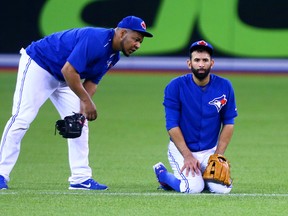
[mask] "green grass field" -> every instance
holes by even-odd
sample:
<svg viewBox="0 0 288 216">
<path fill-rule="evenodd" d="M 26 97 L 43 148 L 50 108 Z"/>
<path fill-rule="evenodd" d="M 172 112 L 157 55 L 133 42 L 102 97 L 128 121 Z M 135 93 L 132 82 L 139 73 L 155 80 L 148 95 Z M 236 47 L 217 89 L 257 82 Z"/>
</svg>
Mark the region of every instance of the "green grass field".
<svg viewBox="0 0 288 216">
<path fill-rule="evenodd" d="M 288 113 L 287 108 L 288 76 L 238 75 L 223 75 L 231 80 L 235 90 L 239 115 L 236 121 L 234 136 L 227 150 L 226 155 L 231 162 L 234 187 L 230 195 L 215 195 L 207 193 L 195 195 L 188 195 L 171 192 L 158 191 L 156 179 L 152 167 L 155 163 L 162 161 L 170 169 L 166 154 L 167 150 L 168 138 L 165 128 L 162 100 L 164 87 L 172 78 L 181 74 L 131 74 L 112 73 L 104 77 L 94 98 L 99 114 L 97 121 L 90 123 L 90 164 L 93 169 L 96 180 L 109 186 L 109 191 L 68 191 L 68 183 L 69 171 L 66 141 L 58 135 L 54 136 L 54 128 L 55 122 L 59 117 L 54 107 L 49 101 L 43 106 L 22 142 L 20 157 L 10 177 L 9 190 L 0 191 L 0 215 L 14 216 L 53 215 L 99 215 L 103 216 L 119 215 L 123 216 L 152 215 L 203 215 L 207 216 L 230 215 L 236 216 L 241 215 L 288 215 L 288 172 L 286 158 L 288 154 Z M 11 113 L 12 100 L 16 78 L 16 73 L 4 73 L 0 74 L 0 129 L 2 134 L 3 128 Z"/>
</svg>

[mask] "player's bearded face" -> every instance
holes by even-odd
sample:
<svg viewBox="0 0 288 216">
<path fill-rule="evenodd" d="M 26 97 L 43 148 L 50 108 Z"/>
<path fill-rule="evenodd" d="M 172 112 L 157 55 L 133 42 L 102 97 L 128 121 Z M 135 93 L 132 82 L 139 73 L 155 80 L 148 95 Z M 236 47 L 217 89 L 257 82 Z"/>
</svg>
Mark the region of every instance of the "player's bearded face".
<svg viewBox="0 0 288 216">
<path fill-rule="evenodd" d="M 194 50 L 191 54 L 190 60 L 188 62 L 188 66 L 191 70 L 195 78 L 196 78 L 201 81 L 208 77 L 209 74 L 211 69 L 214 64 L 214 60 L 213 60 L 208 52 L 204 50 L 196 50 L 195 52 Z"/>
<path fill-rule="evenodd" d="M 140 33 L 133 31 L 128 30 L 127 32 L 121 41 L 121 50 L 123 54 L 127 57 L 128 57 L 137 50 L 139 49 L 143 40 L 143 36 Z"/>
<path fill-rule="evenodd" d="M 208 69 L 197 69 L 193 67 L 191 67 L 191 70 L 194 75 L 197 79 L 201 81 L 202 80 L 204 80 L 209 74 L 211 69 L 211 65 Z"/>
</svg>

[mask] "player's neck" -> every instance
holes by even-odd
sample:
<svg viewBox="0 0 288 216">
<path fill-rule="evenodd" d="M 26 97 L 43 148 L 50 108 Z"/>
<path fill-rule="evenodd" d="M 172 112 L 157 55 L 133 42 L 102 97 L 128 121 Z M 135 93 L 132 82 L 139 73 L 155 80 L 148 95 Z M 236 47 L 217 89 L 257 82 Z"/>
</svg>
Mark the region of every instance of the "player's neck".
<svg viewBox="0 0 288 216">
<path fill-rule="evenodd" d="M 210 73 L 207 77 L 202 80 L 200 80 L 193 75 L 192 78 L 195 83 L 199 86 L 205 86 L 209 83 L 210 79 Z"/>
<path fill-rule="evenodd" d="M 121 51 L 121 46 L 120 33 L 119 29 L 115 28 L 114 31 L 115 31 L 112 41 L 112 49 L 115 51 Z"/>
</svg>

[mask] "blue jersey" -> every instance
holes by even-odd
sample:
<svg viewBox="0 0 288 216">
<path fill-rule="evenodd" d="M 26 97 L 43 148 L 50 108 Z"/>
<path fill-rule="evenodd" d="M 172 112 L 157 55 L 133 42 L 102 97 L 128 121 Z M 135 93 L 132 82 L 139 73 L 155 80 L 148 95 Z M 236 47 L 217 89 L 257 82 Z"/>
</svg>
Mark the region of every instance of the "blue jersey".
<svg viewBox="0 0 288 216">
<path fill-rule="evenodd" d="M 79 28 L 67 30 L 49 35 L 40 40 L 31 43 L 26 49 L 27 54 L 39 65 L 53 75 L 58 81 L 65 81 L 61 70 L 67 60 L 76 70 L 82 79 L 88 79 L 98 84 L 106 72 L 119 61 L 120 57 L 119 51 L 114 51 L 112 48 L 112 42 L 114 34 L 114 29 L 110 29 L 89 27 Z"/>
<path fill-rule="evenodd" d="M 236 102 L 235 103 L 234 91 L 231 84 L 228 80 L 212 74 L 210 76 L 210 81 L 206 86 L 202 87 L 196 85 L 192 78 L 192 74 L 187 74 L 174 79 L 166 86 L 164 100 L 163 104 L 165 108 L 166 128 L 168 130 L 175 127 L 180 127 L 187 145 L 190 150 L 194 152 L 210 149 L 216 146 L 218 141 L 218 138 L 222 125 L 229 124 L 234 124 L 234 119 L 237 115 Z"/>
</svg>

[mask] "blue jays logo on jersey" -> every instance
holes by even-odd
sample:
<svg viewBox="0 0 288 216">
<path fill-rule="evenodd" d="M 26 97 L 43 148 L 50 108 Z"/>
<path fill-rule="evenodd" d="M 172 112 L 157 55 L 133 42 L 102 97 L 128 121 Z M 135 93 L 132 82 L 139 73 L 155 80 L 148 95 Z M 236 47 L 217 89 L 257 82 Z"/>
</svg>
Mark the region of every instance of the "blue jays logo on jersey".
<svg viewBox="0 0 288 216">
<path fill-rule="evenodd" d="M 209 105 L 214 105 L 216 108 L 219 113 L 220 111 L 224 105 L 226 105 L 227 102 L 226 95 L 224 94 L 220 97 L 215 98 L 209 102 Z"/>
</svg>

